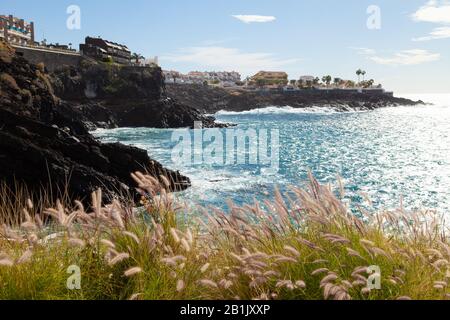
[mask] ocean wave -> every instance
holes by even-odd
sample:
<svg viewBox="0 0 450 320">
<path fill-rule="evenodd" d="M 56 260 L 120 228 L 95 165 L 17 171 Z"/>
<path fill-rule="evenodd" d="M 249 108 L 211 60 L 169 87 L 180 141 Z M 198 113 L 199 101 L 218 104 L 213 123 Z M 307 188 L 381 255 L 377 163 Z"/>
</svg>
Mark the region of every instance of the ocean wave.
<svg viewBox="0 0 450 320">
<path fill-rule="evenodd" d="M 272 107 L 258 108 L 253 109 L 246 111 L 239 111 L 241 112 L 233 111 L 229 111 L 223 110 L 219 111 L 215 114 L 216 116 L 235 115 L 247 115 L 270 114 L 305 114 L 309 113 L 326 114 L 333 114 L 338 113 L 342 110 L 332 107 L 320 107 L 296 108 L 290 106 L 280 107 L 270 106 Z M 355 111 L 349 108 L 350 109 L 345 111 Z"/>
</svg>

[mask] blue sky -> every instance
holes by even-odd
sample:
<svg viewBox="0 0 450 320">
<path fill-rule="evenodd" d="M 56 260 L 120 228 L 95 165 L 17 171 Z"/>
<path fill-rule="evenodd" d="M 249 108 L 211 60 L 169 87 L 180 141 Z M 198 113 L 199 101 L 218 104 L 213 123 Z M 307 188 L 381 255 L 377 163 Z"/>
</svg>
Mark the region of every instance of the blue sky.
<svg viewBox="0 0 450 320">
<path fill-rule="evenodd" d="M 21 0 L 1 0 L 0 13 L 15 15 L 35 22 L 37 41 L 45 37 L 49 42 L 72 43 L 76 46 L 88 35 L 97 36 L 127 44 L 130 49 L 148 57 L 158 55 L 163 68 L 186 72 L 192 70 L 235 70 L 249 76 L 259 70 L 284 70 L 293 78 L 308 74 L 322 76 L 327 74 L 348 79 L 356 79 L 355 70 L 361 68 L 367 71 L 367 76 L 400 93 L 450 93 L 448 73 L 450 69 L 450 1 L 446 0 L 287 0 L 149 0 L 120 1 L 116 0 L 41 0 L 37 1 Z M 66 11 L 69 5 L 78 5 L 81 10 L 81 30 L 70 30 L 65 26 L 69 16 Z M 376 5 L 380 9 L 381 29 L 369 29 L 366 24 L 371 15 L 366 12 L 370 5 Z"/>
</svg>

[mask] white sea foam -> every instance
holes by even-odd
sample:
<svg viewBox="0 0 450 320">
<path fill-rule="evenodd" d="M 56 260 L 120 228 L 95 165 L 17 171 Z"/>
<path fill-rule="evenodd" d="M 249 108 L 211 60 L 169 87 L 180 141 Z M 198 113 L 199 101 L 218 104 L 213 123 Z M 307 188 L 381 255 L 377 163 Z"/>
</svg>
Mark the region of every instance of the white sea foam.
<svg viewBox="0 0 450 320">
<path fill-rule="evenodd" d="M 241 112 L 221 110 L 215 114 L 216 116 L 235 115 L 255 115 L 262 114 L 260 115 L 268 114 L 266 115 L 275 114 L 306 114 L 310 113 L 325 114 L 334 114 L 339 112 L 338 108 L 328 107 L 321 107 L 317 106 L 305 108 L 295 108 L 290 106 L 280 107 L 271 106 L 269 107 L 261 108 L 257 108 L 246 111 L 241 111 Z M 349 107 L 347 111 L 355 111 Z"/>
</svg>

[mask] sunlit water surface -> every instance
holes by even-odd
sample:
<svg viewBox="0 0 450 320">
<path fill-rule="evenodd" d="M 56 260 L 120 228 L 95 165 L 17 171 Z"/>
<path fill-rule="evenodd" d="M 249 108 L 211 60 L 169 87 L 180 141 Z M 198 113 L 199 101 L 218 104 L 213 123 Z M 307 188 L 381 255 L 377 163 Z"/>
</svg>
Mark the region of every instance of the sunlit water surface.
<svg viewBox="0 0 450 320">
<path fill-rule="evenodd" d="M 251 165 L 231 166 L 220 166 L 208 164 L 195 165 L 190 162 L 176 163 L 172 160 L 172 150 L 177 143 L 172 140 L 173 130 L 165 130 L 141 128 L 137 129 L 124 128 L 109 130 L 98 129 L 93 134 L 105 142 L 120 142 L 148 150 L 150 156 L 170 168 L 178 170 L 192 179 L 192 188 L 178 195 L 184 200 L 225 208 L 228 198 L 239 204 L 253 203 L 255 199 L 270 198 L 276 185 L 284 192 L 292 185 L 304 186 L 309 169 L 320 182 L 336 184 L 336 176 L 342 177 L 349 199 L 354 204 L 363 203 L 362 193 L 369 195 L 375 208 L 397 208 L 402 197 L 405 208 L 435 208 L 447 213 L 450 206 L 450 95 L 407 96 L 433 103 L 435 105 L 386 108 L 368 112 L 336 113 L 328 109 L 313 108 L 307 111 L 289 108 L 270 108 L 241 113 L 220 112 L 216 115 L 219 121 L 236 123 L 240 129 L 279 129 L 280 143 L 280 167 L 277 173 L 262 174 L 259 166 Z"/>
</svg>

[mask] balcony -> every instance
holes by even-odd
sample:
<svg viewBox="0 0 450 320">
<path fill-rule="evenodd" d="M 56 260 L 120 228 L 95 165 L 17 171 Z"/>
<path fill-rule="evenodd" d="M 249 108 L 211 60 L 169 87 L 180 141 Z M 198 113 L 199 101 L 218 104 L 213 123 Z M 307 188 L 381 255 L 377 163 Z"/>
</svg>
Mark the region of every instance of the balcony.
<svg viewBox="0 0 450 320">
<path fill-rule="evenodd" d="M 31 40 L 31 35 L 30 33 L 26 31 L 24 32 L 20 29 L 14 28 L 9 27 L 8 33 L 11 35 L 17 36 L 21 38 L 25 38 L 29 40 Z M 20 30 L 21 30 L 21 31 L 17 31 Z"/>
</svg>

